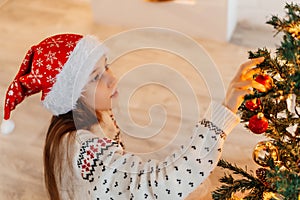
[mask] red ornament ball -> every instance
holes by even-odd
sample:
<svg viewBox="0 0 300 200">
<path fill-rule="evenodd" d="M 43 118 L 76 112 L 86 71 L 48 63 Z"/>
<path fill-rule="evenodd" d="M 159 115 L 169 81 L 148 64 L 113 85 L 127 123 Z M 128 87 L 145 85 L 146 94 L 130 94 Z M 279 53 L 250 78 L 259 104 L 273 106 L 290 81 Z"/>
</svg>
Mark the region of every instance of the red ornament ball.
<svg viewBox="0 0 300 200">
<path fill-rule="evenodd" d="M 253 111 L 258 109 L 261 104 L 261 103 L 260 99 L 251 99 L 253 100 L 249 100 L 245 102 L 245 106 L 248 110 Z"/>
<path fill-rule="evenodd" d="M 251 131 L 256 134 L 261 134 L 265 132 L 267 130 L 268 126 L 268 122 L 267 118 L 264 117 L 263 113 L 258 113 L 258 114 L 253 116 L 250 118 L 248 126 Z"/>
<path fill-rule="evenodd" d="M 258 75 L 257 77 L 256 75 L 255 81 L 263 85 L 264 86 L 266 91 L 272 88 L 273 81 L 271 77 L 267 75 Z M 257 88 L 257 90 L 261 92 L 265 92 L 264 90 Z"/>
</svg>

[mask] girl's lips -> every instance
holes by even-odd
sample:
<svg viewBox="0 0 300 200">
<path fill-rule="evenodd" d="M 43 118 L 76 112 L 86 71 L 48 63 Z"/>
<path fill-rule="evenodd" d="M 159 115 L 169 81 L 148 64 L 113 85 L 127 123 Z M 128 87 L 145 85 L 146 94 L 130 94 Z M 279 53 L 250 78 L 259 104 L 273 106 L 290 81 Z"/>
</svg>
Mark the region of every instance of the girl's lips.
<svg viewBox="0 0 300 200">
<path fill-rule="evenodd" d="M 112 93 L 111 98 L 118 96 L 118 91 L 116 90 Z"/>
</svg>

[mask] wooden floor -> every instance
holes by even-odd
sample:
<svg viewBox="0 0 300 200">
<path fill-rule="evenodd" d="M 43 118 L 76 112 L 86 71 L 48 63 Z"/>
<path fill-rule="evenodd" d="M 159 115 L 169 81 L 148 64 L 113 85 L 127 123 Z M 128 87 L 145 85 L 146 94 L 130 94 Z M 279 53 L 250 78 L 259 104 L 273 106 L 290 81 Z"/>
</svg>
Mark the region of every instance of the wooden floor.
<svg viewBox="0 0 300 200">
<path fill-rule="evenodd" d="M 42 39 L 50 35 L 65 32 L 72 32 L 84 34 L 93 34 L 103 40 L 122 31 L 124 27 L 112 27 L 104 25 L 97 25 L 93 23 L 91 10 L 86 0 L 69 0 L 10 0 L 6 1 L 0 0 L 0 98 L 0 110 L 3 111 L 3 97 L 7 87 L 12 80 L 18 69 L 23 57 L 30 46 L 37 43 Z M 12 117 L 17 125 L 15 131 L 9 135 L 0 135 L 0 200 L 34 200 L 47 199 L 43 179 L 43 170 L 42 155 L 45 133 L 51 116 L 40 104 L 40 94 L 27 99 L 13 112 Z M 222 76 L 225 86 L 229 83 L 239 65 L 247 59 L 247 51 L 259 47 L 265 46 L 264 40 L 265 32 L 261 30 L 257 32 L 252 28 L 249 36 L 245 24 L 242 30 L 238 30 L 233 39 L 232 43 L 218 42 L 199 38 L 195 38 L 206 50 L 216 64 Z M 177 67 L 190 81 L 197 94 L 198 101 L 202 103 L 199 110 L 203 113 L 209 100 L 209 96 L 202 78 L 194 77 L 193 70 L 186 70 L 187 64 L 179 58 L 169 53 L 151 50 L 147 51 L 136 52 L 122 58 L 115 62 L 111 67 L 119 77 L 133 67 L 149 62 L 156 62 Z M 179 111 L 175 96 L 170 95 L 165 89 L 154 85 L 153 88 L 145 88 L 134 95 L 132 106 L 133 119 L 143 124 L 149 122 L 147 111 L 148 107 L 154 103 L 163 103 L 169 113 L 166 130 L 172 130 L 177 124 Z M 223 153 L 223 158 L 253 170 L 257 167 L 251 159 L 252 149 L 261 138 L 252 134 L 239 125 L 230 134 L 226 141 Z M 210 192 L 218 186 L 218 178 L 225 172 L 217 168 L 210 176 L 188 199 L 193 200 L 202 199 L 207 200 L 211 199 Z M 143 148 L 146 144 L 140 143 L 131 149 L 130 140 L 125 138 L 125 144 L 131 151 L 137 151 L 140 147 L 140 151 L 154 151 L 153 147 L 159 147 L 160 143 Z M 251 35 L 252 42 L 246 39 Z"/>
</svg>

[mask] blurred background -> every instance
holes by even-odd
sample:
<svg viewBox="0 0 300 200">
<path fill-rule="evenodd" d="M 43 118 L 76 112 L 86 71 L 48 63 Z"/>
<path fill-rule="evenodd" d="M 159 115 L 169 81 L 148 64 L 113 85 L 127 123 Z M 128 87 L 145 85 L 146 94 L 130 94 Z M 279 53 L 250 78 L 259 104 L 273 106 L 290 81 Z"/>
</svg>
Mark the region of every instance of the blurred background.
<svg viewBox="0 0 300 200">
<path fill-rule="evenodd" d="M 249 50 L 255 50 L 260 47 L 266 47 L 273 50 L 280 41 L 280 37 L 272 38 L 275 34 L 270 26 L 264 23 L 273 15 L 283 15 L 285 2 L 280 0 L 213 0 L 209 1 L 199 0 L 178 0 L 161 2 L 157 1 L 133 0 L 0 0 L 0 108 L 2 112 L 4 95 L 8 86 L 13 79 L 28 49 L 46 37 L 54 34 L 69 32 L 83 34 L 91 34 L 97 36 L 100 40 L 104 40 L 114 35 L 130 29 L 148 26 L 162 27 L 176 30 L 190 36 L 202 46 L 212 59 L 221 75 L 226 88 L 241 63 L 247 60 Z M 27 99 L 13 111 L 12 117 L 16 124 L 14 132 L 9 135 L 0 135 L 0 200 L 12 199 L 32 200 L 47 199 L 46 193 L 43 181 L 43 170 L 42 155 L 45 135 L 51 116 L 40 104 L 40 95 L 36 95 Z M 195 77 L 192 69 L 188 70 L 190 66 L 180 58 L 169 53 L 154 50 L 134 52 L 119 59 L 110 66 L 119 78 L 129 70 L 137 66 L 150 62 L 162 63 L 180 70 L 189 81 L 196 93 L 202 114 L 210 101 L 204 79 L 213 77 Z M 169 132 L 177 127 L 179 113 L 178 104 L 175 96 L 165 89 L 157 86 L 150 87 L 146 86 L 143 90 L 136 92 L 132 98 L 131 112 L 135 122 L 142 124 L 149 122 L 148 113 L 148 108 L 157 103 L 162 104 L 170 115 L 165 130 Z M 241 166 L 247 166 L 249 170 L 255 170 L 256 166 L 251 157 L 254 146 L 263 138 L 247 132 L 242 125 L 238 125 L 227 138 L 222 157 Z M 186 199 L 211 199 L 210 194 L 219 184 L 218 179 L 224 172 L 217 167 L 206 181 L 193 193 Z M 135 151 L 141 148 L 156 147 L 149 143 L 134 145 Z M 124 137 L 125 145 L 129 146 L 133 141 L 128 138 Z"/>
</svg>

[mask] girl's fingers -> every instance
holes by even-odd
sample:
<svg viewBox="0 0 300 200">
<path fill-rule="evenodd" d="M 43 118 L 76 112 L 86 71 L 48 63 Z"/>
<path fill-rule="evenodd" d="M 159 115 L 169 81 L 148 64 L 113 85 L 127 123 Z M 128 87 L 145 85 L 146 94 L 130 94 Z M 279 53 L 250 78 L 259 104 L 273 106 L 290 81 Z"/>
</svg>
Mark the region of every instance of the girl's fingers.
<svg viewBox="0 0 300 200">
<path fill-rule="evenodd" d="M 253 79 L 253 75 L 258 74 L 261 72 L 261 69 L 257 68 L 252 69 L 247 71 L 243 74 L 242 75 L 242 79 L 245 80 L 252 80 Z"/>
<path fill-rule="evenodd" d="M 240 70 L 241 73 L 248 70 L 253 67 L 257 65 L 258 64 L 262 63 L 264 61 L 264 57 L 260 57 L 258 58 L 252 59 L 246 62 L 241 65 Z"/>
<path fill-rule="evenodd" d="M 237 73 L 235 78 L 233 79 L 242 79 L 242 76 L 246 74 L 251 71 L 252 71 L 251 67 L 252 68 L 258 64 L 259 64 L 264 61 L 264 57 L 260 57 L 258 58 L 252 59 L 242 64 L 239 69 Z"/>
<path fill-rule="evenodd" d="M 232 88 L 243 89 L 252 88 L 250 87 L 260 90 L 264 90 L 266 89 L 265 86 L 259 83 L 254 80 L 248 80 L 244 81 L 238 81 L 234 82 L 230 85 Z"/>
<path fill-rule="evenodd" d="M 224 103 L 224 105 L 234 112 L 235 113 L 236 113 L 239 107 L 242 103 L 245 95 L 249 93 L 250 91 L 245 90 L 241 89 L 238 89 L 234 88 L 225 100 Z"/>
<path fill-rule="evenodd" d="M 248 81 L 243 81 L 235 82 L 232 84 L 231 85 L 232 88 L 239 89 L 248 89 L 252 87 L 252 81 L 250 80 L 246 80 Z"/>
<path fill-rule="evenodd" d="M 256 65 L 259 64 L 264 61 L 264 57 L 259 57 L 261 58 L 256 58 L 242 64 L 239 69 L 236 75 L 232 81 L 227 92 L 226 97 L 224 101 L 224 105 L 228 107 L 230 109 L 235 113 L 237 112 L 238 108 L 241 104 L 243 101 L 245 95 L 250 93 L 252 91 L 251 88 L 255 88 L 261 91 L 266 91 L 266 88 L 261 84 L 253 80 L 253 76 L 255 73 L 259 73 L 259 69 L 255 68 L 252 68 Z"/>
<path fill-rule="evenodd" d="M 252 83 L 252 87 L 262 92 L 266 92 L 267 89 L 266 88 L 264 85 L 257 82 L 253 80 Z"/>
<path fill-rule="evenodd" d="M 249 90 L 250 88 L 254 88 L 262 92 L 265 92 L 266 90 L 265 86 L 253 80 L 248 80 L 244 81 L 241 81 L 232 83 L 230 86 L 232 88 L 244 90 Z"/>
<path fill-rule="evenodd" d="M 243 99 L 245 95 L 250 93 L 250 91 L 249 90 L 237 89 L 236 89 L 235 93 L 238 98 L 239 96 L 240 100 L 244 100 Z"/>
</svg>

